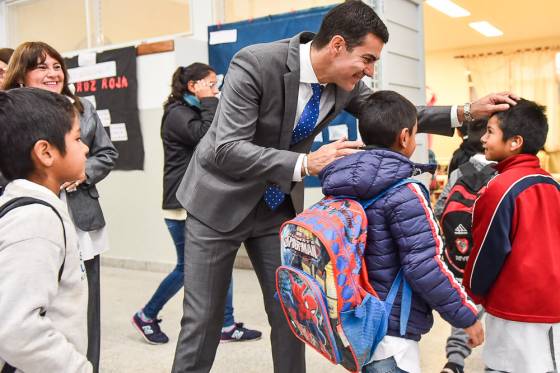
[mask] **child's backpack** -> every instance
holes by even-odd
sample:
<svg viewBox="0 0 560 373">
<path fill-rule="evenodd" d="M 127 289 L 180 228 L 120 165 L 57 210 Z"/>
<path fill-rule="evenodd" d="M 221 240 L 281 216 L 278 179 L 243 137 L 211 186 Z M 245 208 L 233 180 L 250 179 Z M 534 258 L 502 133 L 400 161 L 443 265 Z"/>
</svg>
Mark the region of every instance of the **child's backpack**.
<svg viewBox="0 0 560 373">
<path fill-rule="evenodd" d="M 333 363 L 341 365 L 350 371 L 357 372 L 369 361 L 375 349 L 387 332 L 388 320 L 393 303 L 402 282 L 403 288 L 400 321 L 400 334 L 405 335 L 410 309 L 412 292 L 405 280 L 401 270 L 394 281 L 385 301 L 381 301 L 369 282 L 363 256 L 366 244 L 367 218 L 364 210 L 380 198 L 391 189 L 411 182 L 420 183 L 412 179 L 404 179 L 369 200 L 358 201 L 348 197 L 326 197 L 283 225 L 280 232 L 282 265 L 276 270 L 276 281 L 277 295 L 286 318 L 294 335 L 323 355 Z"/>
<path fill-rule="evenodd" d="M 444 261 L 455 276 L 459 278 L 463 278 L 464 270 L 473 247 L 472 234 L 472 214 L 475 201 L 483 191 L 486 185 L 495 174 L 496 172 L 492 165 L 488 165 L 479 171 L 474 166 L 472 163 L 468 162 L 459 167 L 462 175 L 458 179 L 449 192 L 440 221 L 445 241 L 443 256 Z"/>
</svg>

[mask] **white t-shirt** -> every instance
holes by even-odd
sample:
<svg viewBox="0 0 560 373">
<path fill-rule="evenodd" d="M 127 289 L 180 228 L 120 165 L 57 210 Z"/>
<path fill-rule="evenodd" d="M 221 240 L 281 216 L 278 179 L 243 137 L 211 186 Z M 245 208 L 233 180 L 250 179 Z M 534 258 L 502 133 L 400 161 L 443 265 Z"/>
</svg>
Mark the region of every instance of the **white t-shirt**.
<svg viewBox="0 0 560 373">
<path fill-rule="evenodd" d="M 483 346 L 483 358 L 485 365 L 492 369 L 512 373 L 540 373 L 555 372 L 554 361 L 556 361 L 557 369 L 560 362 L 560 323 L 553 324 L 541 323 L 529 323 L 512 321 L 499 318 L 487 313 L 485 324 L 486 328 L 485 337 L 485 342 Z"/>
<path fill-rule="evenodd" d="M 382 360 L 393 357 L 398 367 L 399 368 L 409 373 L 421 373 L 420 364 L 420 354 L 418 341 L 392 336 L 385 336 L 378 345 L 370 361 L 370 362 Z"/>
</svg>

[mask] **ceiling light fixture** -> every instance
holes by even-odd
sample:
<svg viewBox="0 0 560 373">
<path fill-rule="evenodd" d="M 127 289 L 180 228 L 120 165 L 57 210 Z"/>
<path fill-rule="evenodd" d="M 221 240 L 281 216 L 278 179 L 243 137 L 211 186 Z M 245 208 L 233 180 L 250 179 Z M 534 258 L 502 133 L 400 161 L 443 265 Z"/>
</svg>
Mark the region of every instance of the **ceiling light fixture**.
<svg viewBox="0 0 560 373">
<path fill-rule="evenodd" d="M 503 35 L 503 32 L 488 22 L 486 21 L 481 21 L 479 22 L 473 22 L 469 23 L 469 26 L 480 33 L 487 37 L 495 37 Z"/>
<path fill-rule="evenodd" d="M 447 15 L 454 18 L 461 17 L 465 17 L 470 15 L 471 13 L 467 10 L 456 4 L 450 0 L 426 0 L 426 4 Z"/>
</svg>

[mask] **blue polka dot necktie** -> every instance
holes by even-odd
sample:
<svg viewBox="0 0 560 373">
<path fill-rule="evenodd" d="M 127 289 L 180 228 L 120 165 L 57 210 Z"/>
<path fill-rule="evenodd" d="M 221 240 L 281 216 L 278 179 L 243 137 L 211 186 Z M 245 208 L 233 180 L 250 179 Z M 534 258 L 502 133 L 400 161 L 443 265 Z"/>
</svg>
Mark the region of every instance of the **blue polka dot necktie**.
<svg viewBox="0 0 560 373">
<path fill-rule="evenodd" d="M 319 83 L 311 83 L 312 95 L 304 108 L 298 121 L 293 131 L 291 141 L 291 145 L 295 145 L 311 135 L 317 123 L 319 115 L 319 108 L 320 100 L 323 88 Z M 264 195 L 265 204 L 273 211 L 281 205 L 286 196 L 280 189 L 278 185 L 272 184 L 266 187 Z"/>
</svg>

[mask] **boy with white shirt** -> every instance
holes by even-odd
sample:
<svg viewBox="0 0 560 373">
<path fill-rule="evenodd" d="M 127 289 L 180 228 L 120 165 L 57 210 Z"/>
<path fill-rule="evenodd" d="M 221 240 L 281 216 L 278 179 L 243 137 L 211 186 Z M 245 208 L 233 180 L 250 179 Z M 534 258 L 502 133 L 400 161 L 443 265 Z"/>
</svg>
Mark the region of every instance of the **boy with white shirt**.
<svg viewBox="0 0 560 373">
<path fill-rule="evenodd" d="M 10 182 L 0 200 L 0 267 L 2 271 L 0 278 L 0 314 L 4 315 L 0 327 L 0 364 L 3 372 L 47 372 L 90 373 L 93 368 L 86 358 L 87 342 L 86 310 L 87 306 L 87 278 L 77 245 L 76 231 L 69 217 L 66 205 L 58 198 L 61 185 L 68 181 L 82 179 L 85 173 L 85 163 L 88 147 L 81 142 L 78 117 L 70 101 L 61 95 L 39 89 L 21 88 L 0 93 L 0 170 Z M 21 201 L 33 199 L 32 203 L 9 209 L 17 201 Z"/>
</svg>

